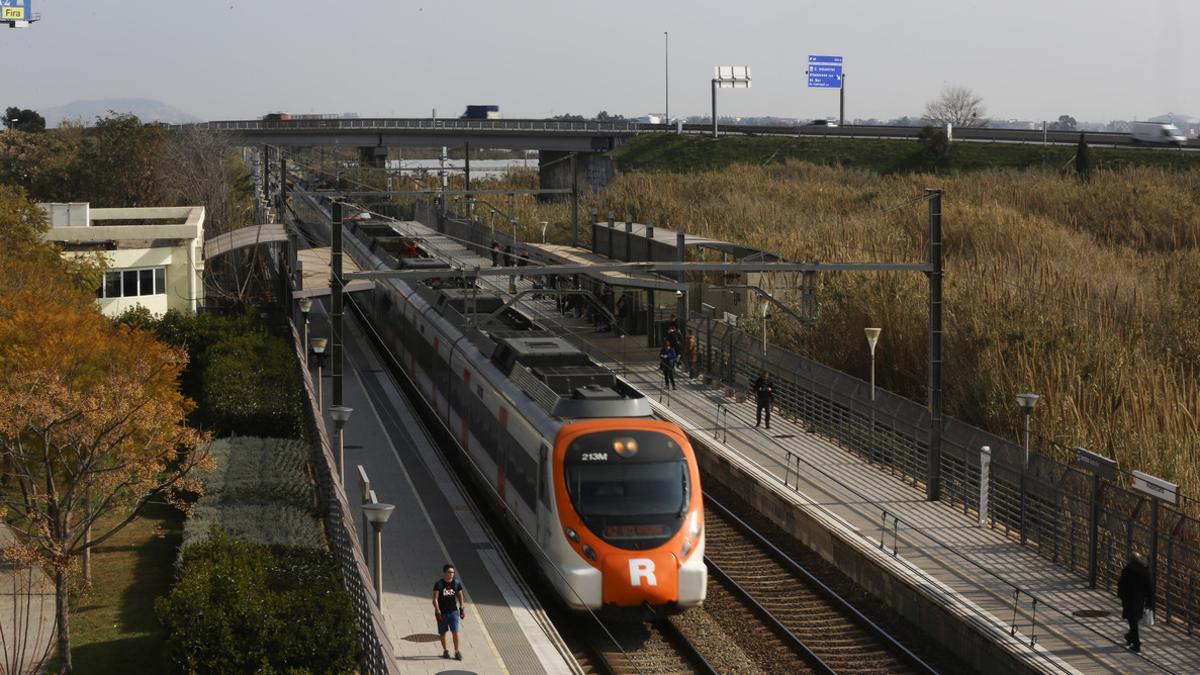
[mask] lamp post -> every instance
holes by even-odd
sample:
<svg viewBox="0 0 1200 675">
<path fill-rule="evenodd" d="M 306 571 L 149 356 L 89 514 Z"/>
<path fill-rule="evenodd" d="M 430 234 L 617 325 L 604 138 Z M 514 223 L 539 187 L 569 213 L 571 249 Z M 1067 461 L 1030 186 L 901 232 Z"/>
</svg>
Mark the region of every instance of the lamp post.
<svg viewBox="0 0 1200 675">
<path fill-rule="evenodd" d="M 382 607 L 382 527 L 388 520 L 395 507 L 390 504 L 373 503 L 361 505 L 363 510 L 372 527 L 375 537 L 375 554 L 374 581 L 377 602 L 377 606 Z"/>
<path fill-rule="evenodd" d="M 1026 486 L 1029 462 L 1030 440 L 1030 418 L 1039 398 L 1039 394 L 1031 393 L 1019 393 L 1015 397 L 1024 414 L 1024 432 L 1023 445 L 1024 453 L 1020 479 L 1020 541 L 1023 545 L 1027 539 L 1026 516 L 1027 507 Z"/>
<path fill-rule="evenodd" d="M 310 339 L 310 344 L 312 351 L 317 355 L 317 367 L 318 375 L 316 385 L 318 396 L 318 408 L 320 413 L 323 414 L 323 397 L 322 374 L 322 368 L 323 356 L 328 342 L 327 338 L 314 337 Z"/>
<path fill-rule="evenodd" d="M 344 405 L 335 405 L 330 407 L 330 413 L 336 427 L 338 443 L 338 473 L 343 489 L 345 488 L 344 437 L 344 426 L 350 419 L 353 409 Z"/>
<path fill-rule="evenodd" d="M 868 327 L 863 329 L 868 343 L 870 354 L 870 384 L 871 416 L 870 451 L 873 457 L 876 453 L 875 442 L 876 410 L 875 361 L 875 351 L 878 339 L 882 329 L 878 327 Z"/>
<path fill-rule="evenodd" d="M 664 124 L 670 125 L 669 106 L 669 33 L 664 30 L 664 120 Z"/>
<path fill-rule="evenodd" d="M 765 299 L 761 306 L 762 328 L 762 348 L 763 368 L 766 369 L 767 347 L 767 322 L 769 307 L 769 303 Z"/>
<path fill-rule="evenodd" d="M 309 315 L 313 302 L 311 298 L 306 297 L 299 299 L 298 304 L 299 308 L 303 316 L 304 324 L 303 344 L 307 346 L 309 343 Z M 308 351 L 306 348 L 305 353 L 305 367 L 308 368 Z"/>
</svg>

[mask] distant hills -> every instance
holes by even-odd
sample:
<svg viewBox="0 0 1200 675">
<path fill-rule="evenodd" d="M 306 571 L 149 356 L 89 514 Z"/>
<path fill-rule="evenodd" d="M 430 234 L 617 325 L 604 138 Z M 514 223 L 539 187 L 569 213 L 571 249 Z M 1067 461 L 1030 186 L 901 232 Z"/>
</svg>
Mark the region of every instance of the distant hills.
<svg viewBox="0 0 1200 675">
<path fill-rule="evenodd" d="M 81 121 L 89 125 L 94 124 L 97 118 L 107 116 L 111 112 L 133 114 L 143 121 L 156 121 L 168 123 L 179 123 L 198 122 L 203 120 L 157 100 L 140 98 L 115 98 L 113 99 L 81 100 L 50 108 L 45 108 L 36 110 L 46 119 L 47 127 L 58 127 L 63 120 L 72 120 Z"/>
</svg>

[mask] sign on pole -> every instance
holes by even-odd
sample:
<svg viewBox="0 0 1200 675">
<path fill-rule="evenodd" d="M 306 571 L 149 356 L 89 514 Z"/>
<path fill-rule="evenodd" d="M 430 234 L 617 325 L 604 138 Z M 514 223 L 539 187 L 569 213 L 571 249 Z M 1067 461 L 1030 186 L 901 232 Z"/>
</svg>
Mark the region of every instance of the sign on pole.
<svg viewBox="0 0 1200 675">
<path fill-rule="evenodd" d="M 38 18 L 31 12 L 31 0 L 0 0 L 0 23 L 7 23 L 10 27 L 19 28 L 26 27 Z"/>
<path fill-rule="evenodd" d="M 1134 470 L 1132 487 L 1134 490 L 1173 505 L 1177 503 L 1178 491 L 1177 485 L 1156 477 Z"/>
<path fill-rule="evenodd" d="M 843 57 L 839 56 L 817 55 L 809 55 L 807 72 L 808 78 L 808 88 L 842 88 L 842 79 Z"/>
<path fill-rule="evenodd" d="M 749 66 L 717 66 L 714 68 L 715 72 L 713 83 L 718 88 L 751 88 L 751 70 Z"/>
<path fill-rule="evenodd" d="M 1081 467 L 1107 480 L 1114 480 L 1116 469 L 1116 461 L 1080 447 L 1076 449 L 1076 464 Z"/>
</svg>

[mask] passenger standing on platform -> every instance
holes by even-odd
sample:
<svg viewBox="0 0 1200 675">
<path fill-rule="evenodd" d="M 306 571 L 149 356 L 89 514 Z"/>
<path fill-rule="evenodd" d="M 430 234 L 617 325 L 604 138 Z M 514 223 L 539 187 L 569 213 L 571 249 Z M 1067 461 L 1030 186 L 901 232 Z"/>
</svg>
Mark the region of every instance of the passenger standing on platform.
<svg viewBox="0 0 1200 675">
<path fill-rule="evenodd" d="M 1154 612 L 1154 596 L 1150 572 L 1141 553 L 1135 551 L 1121 573 L 1118 584 L 1118 596 L 1122 602 L 1122 615 L 1127 621 L 1130 628 L 1124 637 L 1127 645 L 1133 652 L 1140 652 L 1139 624 L 1145 611 Z"/>
<path fill-rule="evenodd" d="M 674 374 L 674 366 L 677 358 L 676 354 L 669 344 L 664 343 L 660 351 L 659 358 L 660 369 L 664 377 L 664 387 L 672 389 L 676 389 Z"/>
<path fill-rule="evenodd" d="M 697 377 L 698 345 L 695 333 L 687 335 L 687 345 L 684 354 L 684 359 L 687 369 L 689 379 L 693 379 Z"/>
<path fill-rule="evenodd" d="M 503 257 L 502 255 L 503 262 L 503 266 L 509 267 L 513 265 L 514 253 L 511 244 L 504 246 Z"/>
<path fill-rule="evenodd" d="M 766 429 L 770 430 L 770 422 L 771 408 L 774 392 L 774 388 L 768 371 L 764 369 L 752 385 L 756 398 L 757 409 L 756 410 L 756 428 L 761 424 L 764 409 L 766 414 Z"/>
<path fill-rule="evenodd" d="M 614 331 L 619 335 L 623 335 L 627 329 L 631 303 L 630 297 L 628 293 L 622 293 L 616 304 L 616 313 L 617 325 Z"/>
<path fill-rule="evenodd" d="M 461 620 L 465 619 L 465 598 L 461 582 L 455 578 L 456 572 L 453 565 L 447 563 L 443 568 L 443 577 L 434 584 L 432 601 L 434 606 L 438 632 L 443 650 L 442 658 L 450 658 L 446 640 L 446 631 L 452 632 L 455 651 L 455 659 L 462 660 L 459 635 Z"/>
<path fill-rule="evenodd" d="M 491 245 L 491 258 L 493 267 L 498 266 L 499 264 L 499 257 L 501 253 L 500 245 L 496 240 L 492 240 Z"/>
</svg>

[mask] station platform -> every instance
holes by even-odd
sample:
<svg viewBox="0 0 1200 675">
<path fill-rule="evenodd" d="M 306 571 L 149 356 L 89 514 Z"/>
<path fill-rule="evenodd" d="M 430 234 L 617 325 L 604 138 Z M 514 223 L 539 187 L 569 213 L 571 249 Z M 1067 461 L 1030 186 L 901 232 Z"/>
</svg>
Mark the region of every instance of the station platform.
<svg viewBox="0 0 1200 675">
<path fill-rule="evenodd" d="M 531 592 L 466 495 L 468 487 L 459 481 L 410 409 L 387 364 L 383 362 L 353 314 L 347 310 L 344 324 L 345 370 L 343 377 L 343 402 L 354 411 L 344 431 L 347 498 L 353 509 L 360 537 L 374 535 L 362 532 L 361 493 L 357 467 L 362 466 L 379 501 L 396 506 L 383 531 L 383 588 L 382 609 L 398 669 L 406 673 L 555 674 L 581 671 Z M 467 615 L 460 634 L 463 661 L 442 659 L 432 602 L 433 587 L 446 563 L 454 564 L 464 587 Z M 313 304 L 311 335 L 328 335 L 327 299 Z M 332 382 L 327 368 L 322 377 L 323 397 L 327 408 L 332 399 Z M 325 423 L 332 433 L 334 426 L 327 412 Z M 447 635 L 450 654 L 454 655 L 453 643 Z"/>
<path fill-rule="evenodd" d="M 1160 624 L 1141 630 L 1142 650 L 1139 655 L 1125 648 L 1122 637 L 1128 628 L 1115 593 L 1087 588 L 1086 581 L 1064 570 L 996 530 L 978 526 L 972 517 L 941 502 L 926 502 L 924 493 L 836 444 L 775 413 L 769 430 L 755 426 L 755 405 L 751 396 L 740 404 L 720 390 L 677 374 L 678 390 L 663 392 L 656 354 L 642 348 L 631 353 L 624 363 L 609 362 L 633 385 L 645 391 L 658 415 L 679 425 L 707 448 L 746 464 L 779 486 L 790 485 L 779 493 L 790 496 L 796 508 L 811 511 L 848 540 L 858 540 L 882 558 L 899 558 L 903 564 L 892 566 L 896 573 L 940 598 L 960 616 L 984 624 L 983 629 L 1011 651 L 1024 652 L 1022 659 L 1034 670 L 1045 672 L 1200 673 L 1200 636 L 1188 635 L 1185 626 Z M 898 516 L 906 525 L 881 535 L 881 512 Z M 719 438 L 715 437 L 714 413 L 718 402 L 728 407 L 728 420 L 722 423 Z M 604 353 L 613 353 L 614 337 L 585 336 Z M 1014 584 L 1035 595 L 1041 605 L 1034 607 L 1028 594 L 1017 597 L 1014 614 Z M 801 462 L 789 472 L 785 465 L 788 451 Z"/>
</svg>

